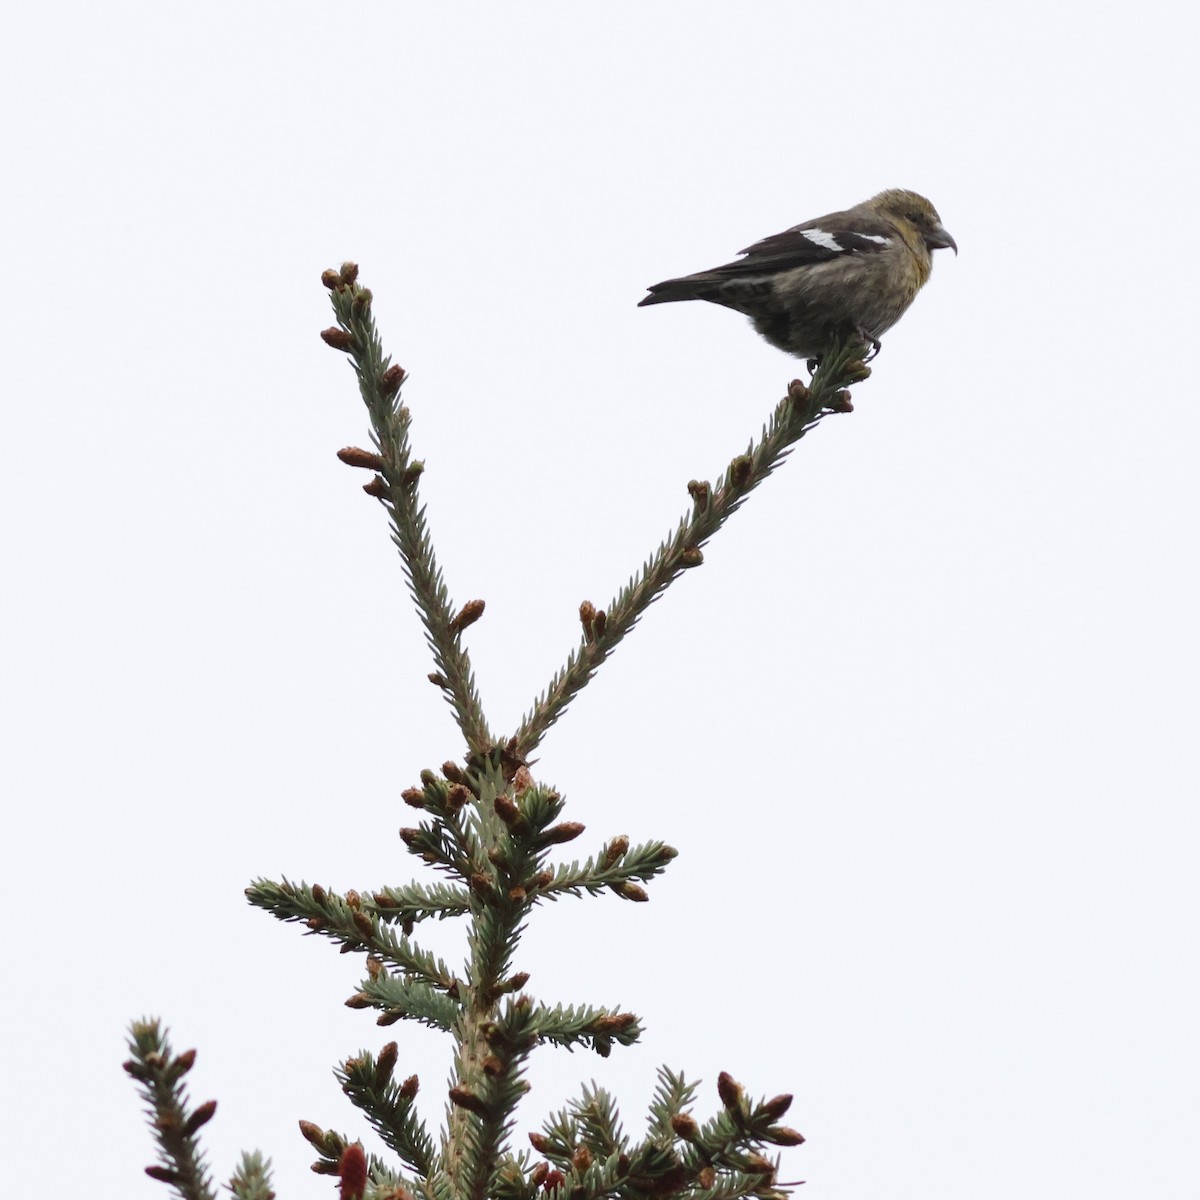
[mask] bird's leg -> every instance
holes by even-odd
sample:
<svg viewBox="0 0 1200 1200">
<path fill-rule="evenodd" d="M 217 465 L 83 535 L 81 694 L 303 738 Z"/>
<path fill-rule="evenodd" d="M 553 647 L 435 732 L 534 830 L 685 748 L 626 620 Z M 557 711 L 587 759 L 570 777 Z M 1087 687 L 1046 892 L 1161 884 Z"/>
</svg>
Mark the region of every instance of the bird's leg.
<svg viewBox="0 0 1200 1200">
<path fill-rule="evenodd" d="M 880 340 L 872 336 L 859 326 L 855 331 L 856 335 L 872 348 L 863 361 L 868 362 L 872 361 L 877 356 L 881 349 L 881 344 Z"/>
</svg>

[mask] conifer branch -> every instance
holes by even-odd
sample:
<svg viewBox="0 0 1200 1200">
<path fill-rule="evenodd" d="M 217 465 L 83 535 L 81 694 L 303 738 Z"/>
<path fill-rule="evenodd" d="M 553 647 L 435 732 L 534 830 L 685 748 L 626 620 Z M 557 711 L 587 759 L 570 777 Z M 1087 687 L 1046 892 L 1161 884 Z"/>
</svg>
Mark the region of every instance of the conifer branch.
<svg viewBox="0 0 1200 1200">
<path fill-rule="evenodd" d="M 188 1051 L 176 1056 L 168 1038 L 157 1020 L 141 1020 L 131 1024 L 128 1045 L 132 1057 L 123 1068 L 137 1081 L 159 1149 L 160 1163 L 146 1168 L 146 1174 L 173 1187 L 181 1200 L 216 1200 L 216 1194 L 196 1134 L 215 1112 L 217 1102 L 209 1101 L 194 1109 L 190 1107 L 186 1088 L 182 1081 L 194 1063 L 195 1051 Z"/>
<path fill-rule="evenodd" d="M 350 891 L 343 897 L 319 885 L 295 884 L 285 879 L 280 885 L 261 878 L 244 891 L 250 903 L 269 912 L 279 920 L 290 923 L 304 922 L 308 933 L 326 937 L 341 944 L 342 952 L 364 952 L 434 989 L 449 991 L 456 987 L 458 980 L 442 960 L 422 949 L 405 936 L 397 937 L 386 921 L 367 908 L 357 892 Z"/>
<path fill-rule="evenodd" d="M 470 908 L 470 893 L 464 888 L 438 883 L 428 885 L 408 884 L 384 887 L 372 893 L 373 905 L 370 911 L 381 920 L 402 925 L 408 933 L 408 927 L 418 922 L 432 918 L 440 920 L 467 914 Z"/>
<path fill-rule="evenodd" d="M 383 502 L 392 525 L 392 539 L 400 553 L 405 577 L 421 616 L 437 669 L 438 683 L 451 706 L 470 750 L 485 753 L 495 741 L 488 730 L 467 652 L 461 641 L 462 631 L 482 613 L 482 601 L 473 601 L 455 613 L 428 534 L 424 508 L 418 501 L 418 485 L 423 463 L 412 461 L 409 410 L 398 401 L 406 372 L 385 356 L 371 309 L 372 293 L 357 283 L 357 266 L 345 263 L 340 272 L 325 275 L 339 327 L 324 332 L 326 343 L 349 354 L 371 422 L 377 457 L 358 450 L 343 460 L 355 465 L 376 467 L 378 474 L 367 490 Z"/>
<path fill-rule="evenodd" d="M 515 754 L 526 759 L 577 694 L 656 599 L 686 570 L 703 564 L 702 548 L 746 499 L 787 457 L 792 447 L 827 415 L 852 411 L 846 385 L 866 378 L 871 371 L 862 362 L 866 347 L 853 340 L 826 355 L 808 387 L 797 380 L 792 383 L 756 444 L 752 442 L 745 454 L 735 457 L 714 487 L 693 481 L 689 486 L 694 506 L 603 613 L 587 603 L 581 610 L 584 638 L 524 719 L 515 736 Z"/>
<path fill-rule="evenodd" d="M 241 1162 L 235 1170 L 227 1187 L 237 1200 L 275 1200 L 275 1193 L 272 1186 L 270 1160 L 263 1157 L 259 1151 L 243 1152 Z"/>
<path fill-rule="evenodd" d="M 349 1060 L 335 1073 L 349 1099 L 362 1111 L 381 1138 L 419 1178 L 431 1176 L 436 1166 L 433 1143 L 413 1104 L 418 1091 L 418 1079 L 412 1075 L 398 1085 L 391 1076 L 399 1049 L 393 1041 L 385 1046 L 377 1058 L 365 1051 Z"/>
</svg>

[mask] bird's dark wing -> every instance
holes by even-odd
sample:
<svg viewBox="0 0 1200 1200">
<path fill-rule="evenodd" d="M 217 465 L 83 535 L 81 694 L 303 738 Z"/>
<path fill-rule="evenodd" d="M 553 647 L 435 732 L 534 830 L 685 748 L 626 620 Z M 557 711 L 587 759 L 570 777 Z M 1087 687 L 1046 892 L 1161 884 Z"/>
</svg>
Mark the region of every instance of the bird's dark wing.
<svg viewBox="0 0 1200 1200">
<path fill-rule="evenodd" d="M 741 259 L 722 268 L 731 275 L 772 273 L 829 261 L 849 255 L 867 255 L 881 252 L 894 242 L 898 235 L 894 227 L 884 220 L 851 212 L 842 212 L 815 219 L 763 239 L 743 250 Z"/>
</svg>

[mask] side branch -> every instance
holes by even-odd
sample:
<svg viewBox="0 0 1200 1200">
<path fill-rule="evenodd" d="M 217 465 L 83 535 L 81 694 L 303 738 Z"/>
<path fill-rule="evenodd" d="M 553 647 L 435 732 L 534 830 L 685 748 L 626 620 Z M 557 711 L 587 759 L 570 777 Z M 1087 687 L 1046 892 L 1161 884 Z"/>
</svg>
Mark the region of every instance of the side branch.
<svg viewBox="0 0 1200 1200">
<path fill-rule="evenodd" d="M 852 411 L 845 385 L 865 379 L 871 373 L 862 360 L 867 348 L 853 341 L 826 355 L 808 387 L 795 380 L 773 413 L 758 442 L 733 460 L 713 489 L 706 482 L 689 485 L 695 506 L 603 613 L 586 604 L 580 609 L 584 627 L 584 643 L 577 647 L 523 721 L 514 738 L 514 752 L 523 759 L 531 753 L 581 689 L 649 607 L 684 570 L 702 564 L 701 548 L 749 496 L 787 456 L 793 445 L 829 414 Z"/>
<path fill-rule="evenodd" d="M 392 525 L 392 539 L 400 553 L 406 579 L 421 616 L 437 668 L 436 675 L 471 751 L 485 754 L 495 742 L 488 729 L 467 652 L 461 643 L 461 633 L 469 622 L 454 612 L 427 530 L 424 509 L 418 500 L 418 481 L 424 465 L 411 459 L 409 410 L 398 401 L 405 371 L 385 357 L 372 312 L 370 291 L 358 284 L 355 264 L 344 264 L 340 272 L 327 271 L 322 277 L 329 289 L 339 328 L 324 331 L 324 341 L 350 355 L 370 418 L 378 456 L 367 456 L 379 474 L 366 490 L 384 503 Z"/>
</svg>

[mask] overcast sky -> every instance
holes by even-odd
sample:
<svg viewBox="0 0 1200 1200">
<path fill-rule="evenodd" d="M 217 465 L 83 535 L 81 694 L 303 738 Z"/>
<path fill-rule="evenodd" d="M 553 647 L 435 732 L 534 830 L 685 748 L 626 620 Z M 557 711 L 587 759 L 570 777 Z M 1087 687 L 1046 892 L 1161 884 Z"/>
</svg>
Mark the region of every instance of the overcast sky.
<svg viewBox="0 0 1200 1200">
<path fill-rule="evenodd" d="M 594 1079 L 615 1092 L 636 1135 L 660 1062 L 704 1079 L 699 1116 L 713 1111 L 720 1069 L 758 1095 L 795 1092 L 790 1121 L 810 1139 L 782 1167 L 811 1200 L 1194 1200 L 1200 1102 L 1197 450 L 1197 8 L 1189 2 L 605 4 L 43 3 L 10 14 L 0 50 L 4 267 L 2 365 L 4 876 L 10 906 L 0 1096 L 6 1145 L 23 1189 L 80 1189 L 94 1200 L 165 1197 L 134 1089 L 120 1070 L 127 1020 L 154 1012 L 199 1053 L 191 1093 L 221 1103 L 205 1139 L 219 1181 L 244 1146 L 272 1156 L 280 1198 L 329 1197 L 297 1118 L 373 1139 L 331 1079 L 335 1062 L 396 1037 L 432 1123 L 444 1104 L 448 1040 L 343 1008 L 363 965 L 247 906 L 241 889 L 259 874 L 369 890 L 415 873 L 394 832 L 412 819 L 398 793 L 463 747 L 441 698 L 380 509 L 333 452 L 368 439 L 351 369 L 316 336 L 332 319 L 320 271 L 355 258 L 406 386 L 430 524 L 453 598 L 488 602 L 467 638 L 492 727 L 510 731 L 577 639 L 580 600 L 604 605 L 686 511 L 689 478 L 713 478 L 749 442 L 802 365 L 764 344 L 738 314 L 700 303 L 637 310 L 646 284 L 720 263 L 756 239 L 897 185 L 928 194 L 957 240 L 842 415 L 805 440 L 619 649 L 545 743 L 536 774 L 564 791 L 584 856 L 616 833 L 675 844 L 681 856 L 641 906 L 606 897 L 539 909 L 518 962 L 539 1000 L 618 1004 L 645 1017 L 644 1042 L 607 1060 L 545 1049 L 534 1059 L 524 1130 Z M 459 929 L 444 925 L 425 940 L 460 962 Z"/>
</svg>

